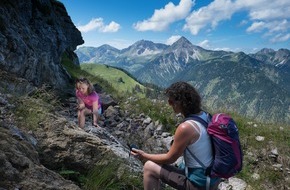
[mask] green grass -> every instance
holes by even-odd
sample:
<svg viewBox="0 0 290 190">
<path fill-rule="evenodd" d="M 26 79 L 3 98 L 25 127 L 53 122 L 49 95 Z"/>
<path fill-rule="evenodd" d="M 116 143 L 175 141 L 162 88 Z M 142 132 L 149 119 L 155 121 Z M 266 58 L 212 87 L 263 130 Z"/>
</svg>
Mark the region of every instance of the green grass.
<svg viewBox="0 0 290 190">
<path fill-rule="evenodd" d="M 133 95 L 140 97 L 145 97 L 145 87 L 130 77 L 124 72 L 115 68 L 109 67 L 104 65 L 94 64 L 81 64 L 81 66 L 76 66 L 78 65 L 73 64 L 66 54 L 63 54 L 61 63 L 64 67 L 72 77 L 74 79 L 84 77 L 88 78 L 93 84 L 97 84 L 102 87 L 102 88 L 107 94 L 111 94 L 113 98 L 120 100 L 124 99 L 126 97 Z M 71 84 L 72 89 L 74 86 L 74 84 Z"/>
<path fill-rule="evenodd" d="M 78 186 L 83 186 L 86 182 L 87 181 L 86 176 L 85 176 L 79 172 L 77 171 L 62 169 L 64 170 L 59 171 L 58 173 L 63 177 L 68 180 L 74 181 Z"/>
<path fill-rule="evenodd" d="M 41 87 L 43 88 L 39 88 L 28 96 L 25 95 L 20 98 L 16 99 L 18 107 L 17 105 L 15 112 L 17 117 L 17 121 L 19 125 L 31 130 L 35 130 L 48 116 L 50 113 L 58 107 L 61 107 L 61 103 L 60 103 L 58 98 L 56 97 L 52 91 L 48 90 L 46 86 Z"/>
<path fill-rule="evenodd" d="M 116 159 L 108 158 L 108 162 L 106 163 L 98 163 L 98 165 L 94 166 L 92 170 L 88 173 L 86 182 L 84 186 L 84 189 L 89 190 L 104 190 L 102 189 L 111 190 L 139 190 L 143 189 L 142 179 L 141 181 L 142 176 L 136 176 L 136 173 L 130 172 L 126 166 L 124 166 L 124 161 Z"/>
<path fill-rule="evenodd" d="M 124 72 L 118 69 L 109 66 L 98 64 L 81 64 L 81 69 L 91 74 L 92 75 L 97 76 L 109 82 L 112 86 L 114 88 L 120 92 L 121 93 L 136 93 L 135 89 L 140 89 L 140 92 L 136 92 L 140 95 L 144 97 L 144 91 L 145 87 Z"/>
<path fill-rule="evenodd" d="M 68 72 L 72 77 L 74 79 L 84 77 L 88 78 L 93 84 L 97 84 L 101 86 L 105 92 L 110 94 L 115 98 L 121 98 L 121 94 L 118 93 L 118 92 L 108 81 L 101 78 L 97 76 L 95 76 L 91 74 L 86 71 L 81 69 L 80 66 L 78 66 L 72 63 L 72 62 L 68 57 L 66 53 L 64 53 L 62 57 L 62 59 L 61 63 Z M 72 83 L 70 88 L 74 88 L 74 83 Z"/>
<path fill-rule="evenodd" d="M 285 184 L 286 185 L 290 186 L 290 182 L 286 183 L 285 180 L 288 176 L 286 168 L 290 168 L 290 126 L 288 125 L 280 126 L 282 125 L 269 124 L 265 124 L 254 122 L 252 122 L 245 118 L 236 114 L 232 114 L 237 123 L 239 130 L 240 139 L 242 146 L 244 157 L 243 170 L 237 176 L 244 180 L 252 187 L 257 190 L 268 189 L 263 185 L 270 184 L 278 189 L 283 189 Z M 270 157 L 271 151 L 277 147 L 278 153 L 278 157 L 274 158 Z M 281 171 L 274 168 L 273 164 L 282 164 L 283 170 Z M 258 136 L 262 136 L 266 139 L 263 141 L 257 141 L 256 138 Z M 261 177 L 255 180 L 252 176 L 255 172 Z"/>
</svg>

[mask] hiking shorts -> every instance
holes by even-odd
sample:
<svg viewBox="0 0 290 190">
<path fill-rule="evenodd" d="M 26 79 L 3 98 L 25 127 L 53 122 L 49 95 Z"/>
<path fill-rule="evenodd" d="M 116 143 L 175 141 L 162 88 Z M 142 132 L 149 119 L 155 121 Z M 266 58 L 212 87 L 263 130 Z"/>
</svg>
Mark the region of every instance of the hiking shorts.
<svg viewBox="0 0 290 190">
<path fill-rule="evenodd" d="M 184 169 L 180 169 L 174 166 L 170 165 L 162 165 L 162 167 L 160 173 L 160 177 L 161 181 L 167 184 L 176 189 L 181 190 L 199 190 L 199 188 L 195 186 L 194 185 L 194 184 L 189 181 L 185 175 Z"/>
<path fill-rule="evenodd" d="M 185 175 L 185 173 L 184 169 L 180 169 L 172 165 L 162 165 L 160 173 L 160 177 L 161 181 L 167 184 L 176 189 L 181 190 L 204 190 L 207 188 L 203 187 L 200 187 L 191 182 Z M 209 188 L 212 190 L 217 188 L 220 181 L 220 180 L 217 180 L 214 185 Z"/>
<path fill-rule="evenodd" d="M 98 114 L 101 115 L 103 110 L 102 111 L 102 107 L 101 107 L 99 108 L 98 109 Z M 91 106 L 90 108 L 89 106 L 87 107 L 90 111 L 91 110 L 92 113 L 93 111 L 93 107 Z"/>
</svg>

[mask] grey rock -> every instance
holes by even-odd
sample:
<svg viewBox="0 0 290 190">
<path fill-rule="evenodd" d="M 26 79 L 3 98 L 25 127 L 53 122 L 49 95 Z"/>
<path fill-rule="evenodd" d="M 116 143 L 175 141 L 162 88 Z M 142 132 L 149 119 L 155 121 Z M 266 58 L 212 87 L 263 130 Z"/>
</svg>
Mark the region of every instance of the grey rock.
<svg viewBox="0 0 290 190">
<path fill-rule="evenodd" d="M 43 84 L 49 84 L 54 87 L 59 89 L 64 88 L 69 84 L 70 77 L 63 67 L 61 66 L 60 61 L 64 53 L 79 65 L 77 57 L 73 52 L 77 46 L 83 43 L 83 40 L 80 33 L 74 25 L 69 17 L 63 4 L 58 1 L 43 0 L 39 2 L 30 0 L 24 3 L 20 0 L 16 0 L 10 3 L 6 3 L 9 1 L 1 1 L 0 6 L 0 14 L 1 24 L 0 37 L 1 41 L 0 48 L 1 61 L 0 64 L 2 69 L 16 74 L 21 77 L 26 79 L 35 85 L 40 86 Z"/>
</svg>

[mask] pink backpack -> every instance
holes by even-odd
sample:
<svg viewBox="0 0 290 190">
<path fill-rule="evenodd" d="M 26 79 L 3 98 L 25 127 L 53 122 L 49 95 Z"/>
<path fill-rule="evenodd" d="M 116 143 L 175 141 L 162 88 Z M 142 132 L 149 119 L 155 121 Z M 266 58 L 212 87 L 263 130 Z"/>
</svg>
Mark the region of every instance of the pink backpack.
<svg viewBox="0 0 290 190">
<path fill-rule="evenodd" d="M 199 122 L 208 129 L 207 131 L 211 138 L 214 154 L 214 159 L 210 167 L 206 168 L 202 162 L 194 155 L 190 152 L 191 154 L 196 160 L 202 166 L 206 169 L 206 175 L 212 177 L 228 178 L 233 176 L 242 170 L 242 166 L 243 156 L 241 147 L 239 137 L 238 129 L 236 123 L 231 116 L 223 113 L 219 113 L 212 116 L 209 113 L 210 122 L 205 121 L 200 117 L 196 115 L 191 115 L 185 119 L 188 120 L 194 120 Z"/>
</svg>

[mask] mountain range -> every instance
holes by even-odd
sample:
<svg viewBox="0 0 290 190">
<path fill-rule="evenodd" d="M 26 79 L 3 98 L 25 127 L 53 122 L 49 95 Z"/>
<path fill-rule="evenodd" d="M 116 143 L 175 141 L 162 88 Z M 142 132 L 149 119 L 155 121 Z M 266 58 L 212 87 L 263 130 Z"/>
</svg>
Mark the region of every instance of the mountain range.
<svg viewBox="0 0 290 190">
<path fill-rule="evenodd" d="M 286 49 L 280 49 L 276 51 L 271 49 L 263 49 L 253 54 L 247 54 L 243 52 L 217 51 L 207 50 L 201 47 L 194 45 L 184 37 L 182 37 L 171 45 L 167 45 L 144 40 L 138 41 L 127 48 L 120 50 L 108 45 L 103 45 L 99 47 L 80 47 L 75 52 L 79 58 L 80 63 L 94 63 L 110 65 L 121 68 L 129 72 L 140 81 L 144 83 L 152 83 L 161 87 L 167 87 L 172 83 L 178 81 L 187 81 L 197 88 L 201 94 L 204 100 L 203 104 L 208 108 L 234 111 L 259 121 L 285 123 L 290 123 L 290 50 Z"/>
</svg>

